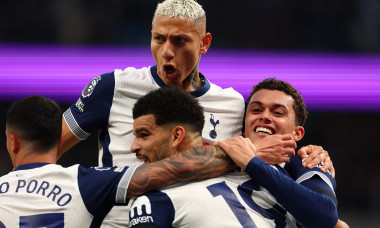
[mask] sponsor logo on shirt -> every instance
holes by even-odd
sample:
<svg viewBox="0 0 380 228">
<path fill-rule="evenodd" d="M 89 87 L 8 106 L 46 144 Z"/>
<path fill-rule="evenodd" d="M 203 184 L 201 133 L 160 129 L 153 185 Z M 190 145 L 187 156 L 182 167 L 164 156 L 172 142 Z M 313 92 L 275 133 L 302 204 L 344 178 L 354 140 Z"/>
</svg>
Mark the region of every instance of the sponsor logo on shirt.
<svg viewBox="0 0 380 228">
<path fill-rule="evenodd" d="M 83 98 L 88 97 L 91 95 L 95 88 L 95 87 L 101 79 L 101 76 L 98 76 L 96 77 L 84 88 L 82 92 L 82 96 Z"/>
<path fill-rule="evenodd" d="M 137 224 L 148 223 L 153 223 L 154 221 L 152 216 L 149 215 L 152 213 L 151 205 L 148 197 L 144 196 L 140 196 L 142 197 L 139 197 L 139 202 L 133 205 L 133 206 L 130 210 L 130 222 L 129 226 L 131 227 L 137 225 Z"/>
<path fill-rule="evenodd" d="M 140 216 L 140 217 L 132 219 L 130 222 L 129 227 L 136 226 L 134 225 L 145 223 L 153 223 L 153 219 L 152 216 Z"/>
<path fill-rule="evenodd" d="M 75 105 L 81 113 L 83 113 L 85 109 L 85 105 L 82 101 L 81 98 L 79 98 L 76 103 Z"/>
</svg>

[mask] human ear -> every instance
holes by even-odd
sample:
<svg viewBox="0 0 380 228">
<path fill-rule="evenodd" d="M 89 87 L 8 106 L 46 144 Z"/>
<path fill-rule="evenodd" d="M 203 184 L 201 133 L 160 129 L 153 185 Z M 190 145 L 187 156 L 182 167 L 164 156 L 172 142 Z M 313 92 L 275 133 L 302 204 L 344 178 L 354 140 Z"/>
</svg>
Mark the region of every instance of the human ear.
<svg viewBox="0 0 380 228">
<path fill-rule="evenodd" d="M 208 53 L 207 52 L 211 44 L 212 38 L 211 34 L 209 33 L 205 33 L 202 37 L 202 41 L 201 45 L 200 52 L 202 54 Z"/>
<path fill-rule="evenodd" d="M 12 153 L 16 153 L 20 150 L 20 146 L 21 144 L 20 140 L 16 135 L 12 134 L 9 135 L 10 143 L 10 148 L 12 152 Z"/>
<path fill-rule="evenodd" d="M 180 126 L 176 126 L 172 131 L 172 147 L 179 147 L 183 141 L 185 137 L 186 133 L 184 127 Z"/>
<path fill-rule="evenodd" d="M 303 127 L 301 126 L 296 126 L 294 131 L 293 134 L 293 139 L 296 141 L 298 141 L 302 139 L 305 133 L 305 131 Z"/>
</svg>

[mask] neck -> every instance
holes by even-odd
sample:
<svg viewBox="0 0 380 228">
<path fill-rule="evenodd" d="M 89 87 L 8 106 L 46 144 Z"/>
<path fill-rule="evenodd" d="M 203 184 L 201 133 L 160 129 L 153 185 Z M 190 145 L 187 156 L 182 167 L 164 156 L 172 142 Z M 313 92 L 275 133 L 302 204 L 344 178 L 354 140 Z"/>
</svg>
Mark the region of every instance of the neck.
<svg viewBox="0 0 380 228">
<path fill-rule="evenodd" d="M 184 138 L 183 144 L 182 142 L 180 147 L 179 145 L 178 152 L 179 152 L 190 149 L 191 148 L 196 147 L 204 145 L 203 144 L 202 136 L 198 134 L 194 135 L 188 134 L 186 138 L 185 140 Z"/>
<path fill-rule="evenodd" d="M 57 150 L 51 150 L 49 151 L 44 153 L 38 154 L 40 153 L 31 153 L 20 151 L 15 157 L 13 163 L 14 168 L 15 168 L 21 165 L 33 163 L 49 163 L 56 164 L 57 156 Z"/>
<path fill-rule="evenodd" d="M 204 85 L 204 78 L 199 74 L 198 67 L 198 63 L 196 67 L 195 67 L 184 81 L 183 84 L 185 90 L 190 91 L 194 91 L 200 88 Z"/>
</svg>

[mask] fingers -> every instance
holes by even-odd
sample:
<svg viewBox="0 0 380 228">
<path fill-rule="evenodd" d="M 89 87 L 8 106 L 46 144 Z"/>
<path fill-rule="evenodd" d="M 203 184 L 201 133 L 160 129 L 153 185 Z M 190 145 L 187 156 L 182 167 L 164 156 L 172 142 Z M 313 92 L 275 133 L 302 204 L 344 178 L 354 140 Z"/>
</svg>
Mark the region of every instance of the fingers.
<svg viewBox="0 0 380 228">
<path fill-rule="evenodd" d="M 324 161 L 323 160 L 323 165 L 321 169 L 322 172 L 326 172 L 329 169 L 331 172 L 332 178 L 335 179 L 335 170 L 333 166 L 332 161 L 330 157 L 330 156 L 327 156 Z M 328 153 L 326 150 L 327 155 L 328 155 Z"/>
<path fill-rule="evenodd" d="M 331 162 L 329 167 L 329 171 L 330 170 L 332 174 L 332 178 L 335 179 L 335 167 L 334 169 L 333 164 L 331 160 L 330 159 Z"/>
<path fill-rule="evenodd" d="M 319 164 L 321 162 L 326 158 L 327 152 L 323 150 L 324 149 L 320 146 L 308 145 L 310 146 L 302 147 L 304 148 L 306 153 L 309 154 L 303 162 L 302 164 L 303 166 L 308 168 L 312 168 Z"/>
<path fill-rule="evenodd" d="M 282 154 L 283 157 L 288 157 L 286 158 L 294 157 L 295 155 L 295 150 L 289 147 L 287 148 L 285 148 Z"/>
<path fill-rule="evenodd" d="M 217 146 L 218 146 L 222 148 L 222 149 L 226 151 L 226 152 L 228 155 L 227 150 L 228 152 L 227 147 L 227 143 L 224 141 L 218 141 L 216 142 L 212 145 Z"/>
<path fill-rule="evenodd" d="M 305 159 L 307 156 L 312 150 L 311 148 L 314 146 L 311 145 L 307 145 L 309 146 L 305 146 L 299 149 L 297 153 L 298 155 L 301 159 Z"/>
</svg>

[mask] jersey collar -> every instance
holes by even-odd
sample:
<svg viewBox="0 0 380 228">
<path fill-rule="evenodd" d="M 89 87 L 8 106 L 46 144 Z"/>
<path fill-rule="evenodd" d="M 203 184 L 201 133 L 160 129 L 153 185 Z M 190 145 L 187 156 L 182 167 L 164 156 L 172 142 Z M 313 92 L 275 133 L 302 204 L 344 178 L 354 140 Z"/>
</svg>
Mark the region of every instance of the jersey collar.
<svg viewBox="0 0 380 228">
<path fill-rule="evenodd" d="M 194 91 L 192 91 L 189 93 L 195 97 L 199 97 L 205 94 L 210 88 L 210 83 L 207 79 L 203 74 L 199 73 L 202 78 L 203 76 L 204 80 L 204 85 L 200 88 Z M 150 68 L 151 74 L 156 83 L 162 88 L 164 87 L 168 87 L 157 74 L 157 66 L 151 66 Z"/>
<path fill-rule="evenodd" d="M 30 164 L 26 164 L 20 165 L 12 171 L 25 170 L 36 168 L 42 167 L 46 165 L 50 164 L 52 163 L 28 163 Z"/>
</svg>

